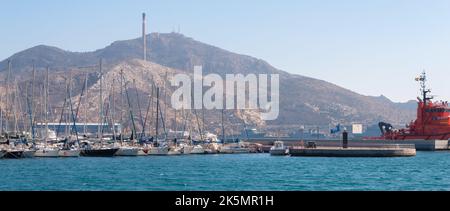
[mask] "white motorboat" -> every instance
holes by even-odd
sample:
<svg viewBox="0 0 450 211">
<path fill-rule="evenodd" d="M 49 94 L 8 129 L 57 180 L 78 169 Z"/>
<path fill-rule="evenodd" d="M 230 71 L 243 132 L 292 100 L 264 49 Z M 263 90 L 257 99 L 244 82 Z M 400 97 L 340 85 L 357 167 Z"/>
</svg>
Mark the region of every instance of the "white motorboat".
<svg viewBox="0 0 450 211">
<path fill-rule="evenodd" d="M 273 156 L 284 156 L 289 154 L 289 150 L 288 147 L 286 147 L 282 141 L 275 141 L 274 145 L 272 146 L 270 150 L 270 154 Z"/>
</svg>

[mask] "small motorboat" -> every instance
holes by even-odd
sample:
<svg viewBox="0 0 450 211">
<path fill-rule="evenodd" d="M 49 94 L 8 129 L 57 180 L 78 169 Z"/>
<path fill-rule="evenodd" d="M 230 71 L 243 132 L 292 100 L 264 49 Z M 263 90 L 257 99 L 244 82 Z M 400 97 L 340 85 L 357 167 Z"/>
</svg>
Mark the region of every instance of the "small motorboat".
<svg viewBox="0 0 450 211">
<path fill-rule="evenodd" d="M 289 149 L 284 144 L 284 142 L 280 141 L 275 141 L 274 145 L 270 148 L 270 154 L 273 156 L 284 156 L 289 154 Z"/>
</svg>

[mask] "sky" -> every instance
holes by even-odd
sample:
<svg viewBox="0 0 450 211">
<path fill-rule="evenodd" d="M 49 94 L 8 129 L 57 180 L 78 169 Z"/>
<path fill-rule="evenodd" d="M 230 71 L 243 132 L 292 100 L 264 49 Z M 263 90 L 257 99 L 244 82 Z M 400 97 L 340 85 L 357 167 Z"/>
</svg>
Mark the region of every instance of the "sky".
<svg viewBox="0 0 450 211">
<path fill-rule="evenodd" d="M 0 61 L 7 58 L 15 53 L 40 44 L 55 46 L 65 50 L 81 52 L 91 51 L 102 48 L 117 40 L 125 40 L 141 36 L 141 12 L 147 12 L 148 32 L 167 32 L 178 31 L 199 41 L 241 54 L 245 54 L 265 60 L 277 68 L 292 73 L 316 78 L 328 81 L 364 95 L 378 96 L 383 95 L 398 103 L 417 98 L 419 86 L 413 79 L 423 71 L 427 71 L 431 88 L 437 99 L 450 100 L 450 87 L 447 83 L 450 66 L 450 0 L 376 0 L 371 1 L 349 0 L 218 0 L 85 0 L 70 1 L 50 0 L 1 0 L 0 25 Z"/>
</svg>

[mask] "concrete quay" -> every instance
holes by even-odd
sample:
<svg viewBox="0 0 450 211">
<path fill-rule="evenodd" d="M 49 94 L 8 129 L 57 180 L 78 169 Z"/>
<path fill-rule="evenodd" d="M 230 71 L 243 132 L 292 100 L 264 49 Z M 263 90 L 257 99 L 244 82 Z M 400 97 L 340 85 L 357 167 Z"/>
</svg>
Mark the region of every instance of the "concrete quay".
<svg viewBox="0 0 450 211">
<path fill-rule="evenodd" d="M 414 145 L 417 151 L 429 151 L 450 150 L 449 144 L 449 140 L 349 140 L 348 142 L 350 146 L 355 147 L 370 147 L 374 145 L 410 145 Z M 296 146 L 310 142 L 314 142 L 317 147 L 342 147 L 342 140 L 302 140 L 291 138 L 279 138 L 281 139 L 273 138 L 254 138 L 247 141 L 254 143 L 259 143 L 266 146 L 271 146 L 274 142 L 278 140 L 283 141 L 286 146 Z"/>
<path fill-rule="evenodd" d="M 331 147 L 305 148 L 293 147 L 289 149 L 289 154 L 292 156 L 317 157 L 411 157 L 416 155 L 416 150 L 414 146 L 408 147 L 398 147 L 381 146 L 379 147 L 351 147 L 349 148 Z"/>
</svg>

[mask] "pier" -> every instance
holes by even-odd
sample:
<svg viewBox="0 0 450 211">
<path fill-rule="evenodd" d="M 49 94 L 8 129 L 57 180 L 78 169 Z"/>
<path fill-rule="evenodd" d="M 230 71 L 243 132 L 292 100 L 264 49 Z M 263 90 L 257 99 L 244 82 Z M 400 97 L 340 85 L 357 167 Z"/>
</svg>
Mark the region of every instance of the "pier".
<svg viewBox="0 0 450 211">
<path fill-rule="evenodd" d="M 379 145 L 381 146 L 361 147 L 351 147 L 347 148 L 337 147 L 329 147 L 307 148 L 293 147 L 289 149 L 289 154 L 292 156 L 300 156 L 323 157 L 411 157 L 416 155 L 416 148 L 412 145 L 401 146 L 389 145 Z"/>
<path fill-rule="evenodd" d="M 449 144 L 449 140 L 350 140 L 349 143 L 354 147 L 365 147 L 370 146 L 376 144 L 389 145 L 387 144 L 402 145 L 406 144 L 409 145 L 414 145 L 417 151 L 433 151 L 450 150 Z M 284 142 L 286 146 L 294 146 L 298 145 L 302 143 L 313 142 L 319 147 L 339 147 L 343 145 L 341 140 L 332 139 L 310 140 L 301 140 L 294 138 L 256 138 L 252 139 L 252 138 L 247 140 L 248 142 L 261 144 L 265 146 L 272 146 L 275 141 L 279 140 Z M 267 147 L 263 148 L 266 149 Z"/>
</svg>

